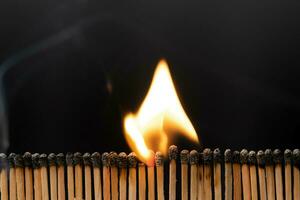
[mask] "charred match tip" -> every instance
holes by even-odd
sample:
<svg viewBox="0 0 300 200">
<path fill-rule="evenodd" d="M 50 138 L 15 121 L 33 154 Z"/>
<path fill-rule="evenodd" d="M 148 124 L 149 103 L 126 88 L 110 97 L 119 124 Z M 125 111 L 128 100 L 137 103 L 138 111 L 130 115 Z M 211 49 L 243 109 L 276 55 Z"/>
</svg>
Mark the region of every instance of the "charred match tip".
<svg viewBox="0 0 300 200">
<path fill-rule="evenodd" d="M 275 164 L 279 164 L 282 163 L 282 159 L 283 159 L 281 151 L 279 149 L 275 149 L 273 152 L 273 161 Z"/>
<path fill-rule="evenodd" d="M 293 152 L 293 157 L 294 165 L 298 167 L 300 167 L 300 150 L 298 149 L 294 149 Z"/>
<path fill-rule="evenodd" d="M 222 157 L 221 152 L 219 148 L 216 148 L 213 153 L 213 157 L 215 162 L 220 163 L 222 162 Z"/>
<path fill-rule="evenodd" d="M 73 154 L 69 152 L 66 154 L 66 164 L 70 166 L 71 165 L 73 165 Z"/>
<path fill-rule="evenodd" d="M 91 155 L 91 159 L 93 166 L 94 167 L 98 167 L 98 169 L 101 165 L 101 156 L 99 152 L 95 152 Z"/>
<path fill-rule="evenodd" d="M 173 145 L 171 145 L 168 150 L 169 159 L 172 160 L 176 160 L 177 158 L 178 150 L 177 146 Z"/>
<path fill-rule="evenodd" d="M 115 167 L 119 166 L 118 165 L 118 154 L 115 152 L 110 152 L 109 154 L 109 158 L 110 166 Z"/>
<path fill-rule="evenodd" d="M 40 155 L 37 153 L 36 153 L 32 155 L 32 165 L 34 169 L 36 169 L 40 167 L 39 160 Z"/>
<path fill-rule="evenodd" d="M 290 149 L 286 149 L 284 152 L 284 158 L 285 162 L 291 162 L 292 158 L 292 151 Z"/>
<path fill-rule="evenodd" d="M 32 156 L 30 152 L 25 152 L 23 156 L 24 164 L 25 167 L 31 167 L 32 165 Z"/>
<path fill-rule="evenodd" d="M 128 162 L 128 166 L 131 168 L 135 168 L 137 164 L 137 161 L 136 154 L 133 152 L 131 153 L 127 156 Z"/>
<path fill-rule="evenodd" d="M 211 149 L 207 148 L 203 150 L 203 160 L 204 164 L 210 164 L 213 158 L 213 157 Z"/>
<path fill-rule="evenodd" d="M 10 153 L 7 159 L 8 159 L 9 168 L 10 166 L 11 168 L 15 166 L 14 159 L 16 155 L 15 153 Z"/>
<path fill-rule="evenodd" d="M 226 163 L 232 162 L 232 153 L 230 149 L 226 149 L 224 153 L 224 159 Z"/>
<path fill-rule="evenodd" d="M 182 150 L 180 154 L 180 159 L 182 164 L 187 164 L 189 161 L 189 151 L 187 150 Z"/>
<path fill-rule="evenodd" d="M 85 153 L 83 156 L 83 161 L 84 165 L 89 166 L 93 165 L 92 164 L 91 157 L 90 153 Z"/>
<path fill-rule="evenodd" d="M 108 167 L 109 167 L 109 163 L 110 165 L 109 160 L 109 153 L 105 152 L 102 154 L 102 158 L 101 158 L 103 166 Z"/>
<path fill-rule="evenodd" d="M 241 164 L 247 164 L 248 162 L 248 151 L 245 149 L 243 149 L 240 153 L 240 160 Z"/>
<path fill-rule="evenodd" d="M 56 155 L 56 161 L 58 166 L 64 166 L 65 164 L 65 157 L 63 153 L 60 153 Z"/>
<path fill-rule="evenodd" d="M 260 149 L 257 153 L 257 157 L 256 155 L 257 159 L 257 162 L 259 166 L 263 167 L 265 164 L 265 153 L 261 150 Z"/>
<path fill-rule="evenodd" d="M 256 155 L 255 151 L 250 151 L 248 155 L 248 160 L 250 165 L 255 165 L 256 163 Z"/>
<path fill-rule="evenodd" d="M 49 166 L 56 166 L 56 159 L 57 161 L 56 156 L 54 153 L 50 153 L 48 156 L 48 162 Z"/>
<path fill-rule="evenodd" d="M 238 151 L 234 151 L 232 157 L 233 164 L 234 163 L 240 163 L 240 152 Z"/>
<path fill-rule="evenodd" d="M 155 165 L 158 166 L 162 166 L 164 163 L 164 158 L 162 153 L 160 152 L 156 152 L 155 157 Z"/>
<path fill-rule="evenodd" d="M 82 155 L 80 152 L 76 152 L 75 154 L 74 152 L 73 160 L 73 164 L 76 165 L 81 165 L 83 160 Z"/>
<path fill-rule="evenodd" d="M 41 167 L 46 167 L 48 163 L 47 155 L 45 154 L 41 154 L 39 158 L 39 163 Z"/>
<path fill-rule="evenodd" d="M 127 154 L 125 152 L 121 152 L 120 154 L 119 152 L 118 158 L 119 156 L 118 160 L 118 164 L 120 168 L 126 168 L 127 166 Z"/>
<path fill-rule="evenodd" d="M 18 154 L 14 157 L 15 166 L 18 167 L 23 168 L 24 166 L 24 161 L 22 155 Z"/>
<path fill-rule="evenodd" d="M 6 154 L 2 153 L 0 153 L 0 170 L 5 168 L 7 162 L 7 158 Z"/>
<path fill-rule="evenodd" d="M 265 152 L 265 164 L 268 165 L 272 165 L 273 163 L 273 154 L 271 149 L 266 149 Z"/>
<path fill-rule="evenodd" d="M 191 165 L 195 165 L 199 163 L 199 154 L 196 150 L 192 150 L 189 155 L 189 161 Z"/>
</svg>

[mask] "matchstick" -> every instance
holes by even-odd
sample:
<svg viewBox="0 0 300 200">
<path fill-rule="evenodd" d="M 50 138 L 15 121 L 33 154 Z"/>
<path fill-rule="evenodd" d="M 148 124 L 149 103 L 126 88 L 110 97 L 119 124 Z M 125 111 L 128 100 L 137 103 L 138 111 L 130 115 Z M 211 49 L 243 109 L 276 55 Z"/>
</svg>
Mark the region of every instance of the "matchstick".
<svg viewBox="0 0 300 200">
<path fill-rule="evenodd" d="M 189 155 L 189 151 L 187 150 L 182 150 L 180 154 L 181 168 L 181 199 L 184 200 L 188 200 L 188 169 Z"/>
<path fill-rule="evenodd" d="M 199 156 L 197 151 L 196 150 L 192 150 L 190 153 L 189 159 L 190 163 L 190 200 L 197 200 L 198 195 L 197 192 L 198 187 L 197 183 L 198 175 L 197 177 L 198 168 Z"/>
<path fill-rule="evenodd" d="M 101 157 L 100 153 L 96 152 L 94 152 L 91 157 L 92 162 L 93 166 L 94 184 L 94 196 L 95 200 L 102 200 L 102 190 L 101 177 L 101 173 L 100 169 L 101 165 Z"/>
<path fill-rule="evenodd" d="M 150 162 L 148 162 L 147 170 L 148 174 L 148 200 L 154 200 L 155 198 L 155 183 L 154 178 L 155 180 L 154 169 L 154 159 L 153 160 L 152 164 L 150 160 Z M 153 151 L 151 151 L 151 156 L 153 159 L 155 156 Z"/>
<path fill-rule="evenodd" d="M 155 160 L 157 176 L 157 199 L 159 200 L 163 200 L 165 199 L 164 194 L 164 160 L 163 156 L 161 152 L 157 152 L 155 155 Z"/>
<path fill-rule="evenodd" d="M 85 153 L 83 156 L 84 170 L 84 176 L 85 192 L 85 200 L 92 200 L 92 185 L 91 168 L 92 163 L 91 161 L 91 157 L 89 153 Z"/>
<path fill-rule="evenodd" d="M 82 159 L 82 154 L 79 152 L 75 152 L 73 158 L 73 163 L 75 167 L 75 199 L 78 200 L 82 200 L 83 198 L 83 178 Z"/>
<path fill-rule="evenodd" d="M 233 166 L 233 199 L 236 200 L 242 200 L 242 185 L 241 174 L 240 157 L 240 153 L 238 151 L 234 151 L 232 156 Z"/>
<path fill-rule="evenodd" d="M 169 153 L 169 200 L 176 200 L 176 162 L 178 151 L 177 146 L 173 145 L 172 144 L 169 148 L 168 155 Z"/>
<path fill-rule="evenodd" d="M 42 198 L 42 191 L 41 174 L 41 170 L 39 162 L 39 157 L 41 156 L 37 153 L 36 153 L 32 155 L 32 163 L 34 175 L 34 199 L 37 200 L 41 200 Z"/>
<path fill-rule="evenodd" d="M 294 185 L 293 183 L 294 188 L 293 190 L 294 196 L 294 200 L 300 200 L 300 150 L 298 149 L 294 149 L 293 152 L 293 163 L 294 163 L 293 167 L 293 171 L 294 177 L 293 175 L 294 181 Z"/>
<path fill-rule="evenodd" d="M 232 154 L 230 149 L 226 149 L 224 153 L 225 169 L 225 200 L 231 200 L 233 199 L 232 192 L 232 186 L 233 182 L 232 175 Z"/>
<path fill-rule="evenodd" d="M 212 187 L 211 189 L 212 169 L 211 170 L 212 161 L 213 157 L 212 152 L 209 148 L 205 148 L 207 149 L 204 149 L 203 154 L 204 172 L 204 199 L 207 200 L 212 200 Z"/>
<path fill-rule="evenodd" d="M 103 172 L 103 199 L 105 200 L 109 200 L 111 199 L 110 182 L 110 175 L 109 158 L 109 154 L 106 152 L 102 154 L 102 158 Z"/>
<path fill-rule="evenodd" d="M 16 178 L 17 194 L 17 199 L 20 200 L 25 200 L 25 186 L 24 169 L 24 161 L 22 156 L 18 154 L 17 154 L 14 159 L 15 163 L 16 174 Z"/>
<path fill-rule="evenodd" d="M 111 170 L 111 194 L 112 200 L 118 200 L 118 195 L 119 197 L 118 190 L 118 154 L 114 152 L 112 152 L 108 155 L 110 156 L 109 158 Z"/>
<path fill-rule="evenodd" d="M 267 192 L 268 200 L 275 200 L 275 185 L 274 172 L 273 157 L 271 149 L 267 149 L 266 151 L 265 149 L 265 162 L 266 166 L 267 188 Z"/>
<path fill-rule="evenodd" d="M 120 172 L 119 183 L 120 196 L 120 200 L 126 200 L 127 196 L 127 157 L 126 153 L 122 152 L 119 155 L 119 168 Z"/>
<path fill-rule="evenodd" d="M 12 153 L 8 156 L 9 168 L 9 199 L 12 200 L 16 200 L 17 198 L 17 194 L 16 177 L 16 173 L 15 169 L 14 158 L 16 155 L 17 154 Z"/>
<path fill-rule="evenodd" d="M 284 153 L 285 169 L 285 200 L 292 200 L 292 167 L 291 163 L 292 157 L 292 151 L 288 149 L 286 149 Z"/>
<path fill-rule="evenodd" d="M 198 200 L 203 200 L 205 198 L 204 185 L 204 167 L 203 152 L 201 152 L 199 153 L 199 157 L 198 174 Z"/>
<path fill-rule="evenodd" d="M 273 161 L 275 165 L 275 177 L 276 195 L 276 200 L 282 200 L 284 199 L 283 186 L 282 167 L 282 155 L 280 150 L 279 149 L 275 149 L 273 152 Z"/>
<path fill-rule="evenodd" d="M 58 196 L 57 189 L 57 174 L 56 159 L 56 155 L 54 153 L 50 153 L 48 156 L 48 161 L 50 177 L 50 194 L 51 200 L 57 200 Z"/>
<path fill-rule="evenodd" d="M 73 154 L 68 152 L 66 155 L 67 172 L 67 186 L 68 200 L 73 200 L 75 199 L 74 186 L 74 175 L 73 158 Z"/>
<path fill-rule="evenodd" d="M 257 158 L 258 170 L 259 182 L 260 200 L 267 200 L 267 196 L 266 181 L 265 164 L 265 155 L 263 151 L 261 150 L 257 152 Z"/>
<path fill-rule="evenodd" d="M 48 176 L 47 167 L 48 163 L 47 156 L 46 154 L 41 154 L 39 159 L 39 163 L 41 168 L 41 182 L 42 196 L 42 200 L 49 200 L 49 196 L 48 181 Z"/>
<path fill-rule="evenodd" d="M 140 162 L 138 164 L 138 187 L 139 193 L 138 191 L 139 198 L 137 199 L 141 200 L 145 200 L 146 198 L 146 171 L 145 164 Z"/>
<path fill-rule="evenodd" d="M 221 164 L 222 160 L 221 153 L 218 147 L 217 149 L 215 149 L 213 153 L 214 167 L 214 199 L 217 200 L 222 200 L 222 189 L 221 180 L 222 182 L 221 175 Z"/>
<path fill-rule="evenodd" d="M 243 149 L 240 153 L 240 159 L 242 167 L 242 181 L 243 195 L 243 199 L 246 200 L 251 200 L 251 191 L 250 178 L 250 174 L 248 162 L 248 151 L 245 149 Z"/>
<path fill-rule="evenodd" d="M 258 191 L 257 178 L 256 163 L 256 155 L 255 151 L 250 151 L 249 154 L 249 159 L 250 171 L 250 175 L 251 191 L 251 196 L 252 200 L 258 200 Z"/>
<path fill-rule="evenodd" d="M 65 200 L 66 197 L 65 192 L 65 166 L 66 162 L 65 161 L 65 157 L 63 153 L 60 153 L 56 155 L 57 163 L 57 173 L 58 191 L 58 200 Z"/>
<path fill-rule="evenodd" d="M 27 152 L 25 153 L 24 153 L 23 157 L 25 169 L 25 199 L 28 200 L 33 200 L 33 179 L 32 162 L 32 157 L 31 153 Z"/>
<path fill-rule="evenodd" d="M 8 200 L 8 181 L 6 169 L 7 165 L 7 156 L 5 154 L 1 153 L 0 154 L 0 195 L 1 193 L 0 199 L 3 200 Z"/>
<path fill-rule="evenodd" d="M 136 189 L 137 185 L 136 180 L 136 167 L 137 161 L 135 153 L 134 154 L 133 152 L 128 155 L 128 159 L 129 175 L 129 188 L 128 192 L 129 196 L 129 200 L 136 200 L 136 195 L 137 191 Z"/>
</svg>

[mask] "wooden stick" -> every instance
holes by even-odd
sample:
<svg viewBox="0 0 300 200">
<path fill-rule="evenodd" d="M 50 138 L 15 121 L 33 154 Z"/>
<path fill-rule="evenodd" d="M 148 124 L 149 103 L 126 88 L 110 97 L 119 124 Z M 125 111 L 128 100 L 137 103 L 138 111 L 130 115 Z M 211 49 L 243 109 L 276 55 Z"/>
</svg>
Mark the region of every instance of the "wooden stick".
<svg viewBox="0 0 300 200">
<path fill-rule="evenodd" d="M 65 157 L 63 153 L 60 153 L 56 155 L 57 161 L 57 171 L 58 193 L 58 200 L 65 200 L 66 196 L 65 195 L 65 163 Z"/>
<path fill-rule="evenodd" d="M 152 157 L 151 161 L 148 162 L 147 170 L 148 174 L 148 200 L 155 200 L 155 183 L 154 178 L 155 180 L 154 167 L 154 156 L 155 158 L 154 153 L 155 152 L 151 151 L 151 157 Z"/>
<path fill-rule="evenodd" d="M 206 148 L 207 149 L 204 149 L 203 153 L 204 171 L 204 199 L 207 200 L 212 200 L 212 190 L 211 186 L 212 172 L 211 166 L 213 157 L 212 152 L 210 149 Z"/>
<path fill-rule="evenodd" d="M 232 181 L 233 183 L 232 174 L 232 154 L 230 149 L 226 149 L 224 153 L 225 169 L 225 200 L 231 200 L 233 199 L 232 192 Z"/>
<path fill-rule="evenodd" d="M 118 157 L 117 153 L 113 152 L 111 152 L 110 155 L 109 160 L 110 158 L 111 175 L 111 190 L 112 196 L 111 194 L 112 200 L 118 200 L 119 193 L 118 192 Z"/>
<path fill-rule="evenodd" d="M 198 200 L 203 200 L 205 198 L 204 185 L 204 167 L 203 152 L 200 152 L 199 154 L 199 158 L 198 173 L 197 171 L 198 175 Z"/>
<path fill-rule="evenodd" d="M 57 200 L 58 196 L 57 187 L 57 172 L 56 159 L 56 155 L 53 153 L 49 154 L 48 157 L 49 168 L 50 176 L 50 194 L 51 200 Z"/>
<path fill-rule="evenodd" d="M 74 187 L 74 175 L 73 158 L 73 154 L 71 153 L 67 153 L 66 157 L 67 171 L 67 186 L 68 196 L 68 200 L 74 200 L 75 198 L 74 193 L 75 195 L 74 190 L 75 190 Z"/>
<path fill-rule="evenodd" d="M 89 153 L 85 153 L 83 156 L 84 168 L 84 177 L 85 189 L 85 200 L 92 200 L 92 185 L 91 170 L 92 161 L 91 163 L 91 157 Z"/>
<path fill-rule="evenodd" d="M 101 165 L 101 157 L 100 153 L 96 152 L 94 152 L 91 157 L 93 166 L 94 184 L 94 196 L 95 200 L 102 200 L 102 192 L 101 175 L 100 169 Z"/>
<path fill-rule="evenodd" d="M 246 200 L 251 200 L 251 191 L 250 178 L 250 174 L 248 162 L 248 151 L 245 149 L 243 149 L 240 154 L 240 159 L 242 166 L 242 181 L 243 195 L 243 199 Z"/>
<path fill-rule="evenodd" d="M 78 200 L 82 200 L 83 198 L 83 176 L 82 161 L 82 157 L 81 153 L 78 152 L 74 153 L 73 162 L 73 163 L 75 167 L 75 199 Z"/>
<path fill-rule="evenodd" d="M 106 200 L 110 200 L 111 196 L 110 187 L 110 177 L 109 154 L 106 152 L 102 154 L 103 173 L 103 199 Z"/>
<path fill-rule="evenodd" d="M 0 199 L 3 200 L 8 200 L 8 181 L 6 169 L 7 165 L 7 156 L 5 154 L 1 153 L 0 154 L 0 195 L 1 193 Z"/>
<path fill-rule="evenodd" d="M 172 144 L 169 148 L 169 158 L 170 162 L 169 167 L 169 200 L 176 200 L 176 162 L 178 151 L 177 146 L 173 145 Z"/>
<path fill-rule="evenodd" d="M 25 186 L 24 169 L 24 161 L 22 156 L 18 154 L 17 154 L 14 159 L 15 161 L 16 177 L 17 195 L 17 199 L 20 200 L 25 200 Z"/>
<path fill-rule="evenodd" d="M 272 155 L 272 151 L 269 149 L 268 148 L 265 152 L 266 168 L 267 186 L 267 192 L 268 200 L 275 200 L 275 192 L 276 194 L 275 187 L 274 170 L 273 160 Z"/>
<path fill-rule="evenodd" d="M 284 153 L 285 167 L 285 200 L 292 200 L 292 169 L 291 164 L 292 154 L 291 150 L 287 149 Z"/>
<path fill-rule="evenodd" d="M 39 159 L 39 163 L 41 168 L 41 182 L 42 196 L 42 200 L 49 200 L 48 177 L 47 167 L 48 163 L 47 156 L 46 154 L 41 154 Z"/>
<path fill-rule="evenodd" d="M 254 151 L 250 151 L 249 154 L 250 173 L 251 192 L 251 196 L 252 200 L 258 200 L 258 190 L 257 179 L 256 162 L 257 164 L 256 159 L 256 153 Z"/>
<path fill-rule="evenodd" d="M 187 150 L 182 150 L 180 154 L 181 166 L 181 199 L 184 200 L 188 200 L 188 169 L 189 155 L 189 151 Z"/>
<path fill-rule="evenodd" d="M 276 195 L 276 200 L 282 200 L 284 199 L 283 186 L 282 167 L 282 155 L 280 150 L 279 149 L 275 149 L 273 152 L 273 160 L 275 164 L 275 177 Z"/>
<path fill-rule="evenodd" d="M 146 198 L 146 171 L 145 164 L 143 163 L 138 163 L 138 180 L 139 198 L 137 199 L 141 200 L 145 200 Z"/>
<path fill-rule="evenodd" d="M 221 153 L 219 149 L 217 149 L 219 148 L 215 149 L 213 153 L 214 159 L 214 195 L 215 193 L 214 199 L 217 200 L 222 200 L 222 195 L 221 174 L 221 161 L 222 163 Z"/>
<path fill-rule="evenodd" d="M 196 150 L 192 150 L 190 153 L 190 168 L 191 172 L 190 179 L 190 200 L 197 200 L 198 195 L 197 193 L 198 185 L 197 186 L 198 173 L 197 175 L 198 171 L 199 156 L 198 152 Z"/>
<path fill-rule="evenodd" d="M 242 189 L 241 174 L 240 157 L 239 153 L 238 151 L 234 151 L 233 154 L 233 190 L 234 188 L 233 195 L 233 199 L 236 200 L 242 200 Z"/>
<path fill-rule="evenodd" d="M 16 155 L 17 154 L 12 153 L 8 156 L 9 168 L 9 199 L 12 200 L 16 200 L 17 198 L 17 194 L 16 177 L 16 173 L 15 169 L 14 158 Z"/>
<path fill-rule="evenodd" d="M 25 153 L 24 153 L 23 157 L 25 169 L 25 199 L 28 200 L 33 200 L 33 179 L 32 162 L 32 157 L 31 153 L 27 152 Z"/>
<path fill-rule="evenodd" d="M 266 181 L 265 164 L 265 155 L 263 151 L 261 150 L 257 152 L 257 156 L 258 170 L 259 182 L 260 200 L 267 200 L 267 196 Z"/>
<path fill-rule="evenodd" d="M 294 182 L 293 186 L 294 186 L 293 190 L 294 196 L 294 200 L 300 200 L 300 151 L 299 149 L 295 149 L 293 152 L 293 159 L 294 163 L 293 168 L 293 176 Z"/>
<path fill-rule="evenodd" d="M 34 199 L 37 200 L 41 200 L 42 198 L 42 191 L 41 174 L 41 170 L 39 162 L 39 159 L 40 155 L 36 153 L 32 155 L 32 163 L 34 175 Z"/>
<path fill-rule="evenodd" d="M 134 154 L 133 152 L 128 155 L 128 159 L 129 175 L 129 188 L 128 192 L 129 196 L 129 200 L 136 200 L 136 195 L 137 191 L 136 189 L 137 185 L 136 180 L 136 166 L 137 162 L 135 152 Z"/>
<path fill-rule="evenodd" d="M 123 152 L 119 154 L 119 167 L 120 171 L 119 184 L 120 196 L 120 200 L 126 200 L 127 196 L 127 157 L 126 153 Z"/>
<path fill-rule="evenodd" d="M 163 155 L 159 152 L 157 152 L 155 156 L 155 160 L 157 176 L 157 194 L 158 200 L 163 200 L 165 199 L 164 194 L 164 160 Z"/>
</svg>

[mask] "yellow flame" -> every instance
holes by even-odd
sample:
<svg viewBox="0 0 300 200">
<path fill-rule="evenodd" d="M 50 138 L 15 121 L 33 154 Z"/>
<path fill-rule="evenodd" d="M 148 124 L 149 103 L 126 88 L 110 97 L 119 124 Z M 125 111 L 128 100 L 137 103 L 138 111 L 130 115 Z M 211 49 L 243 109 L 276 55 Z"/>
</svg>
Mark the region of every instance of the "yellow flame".
<svg viewBox="0 0 300 200">
<path fill-rule="evenodd" d="M 136 114 L 128 113 L 124 119 L 125 137 L 129 145 L 136 154 L 140 160 L 148 164 L 153 163 L 153 151 L 160 151 L 165 155 L 167 152 L 169 143 L 173 137 L 174 133 L 177 132 L 182 134 L 194 142 L 198 142 L 198 136 L 191 122 L 185 112 L 180 102 L 167 64 L 165 60 L 161 60 L 158 64 L 154 74 L 150 88 L 141 106 Z"/>
</svg>

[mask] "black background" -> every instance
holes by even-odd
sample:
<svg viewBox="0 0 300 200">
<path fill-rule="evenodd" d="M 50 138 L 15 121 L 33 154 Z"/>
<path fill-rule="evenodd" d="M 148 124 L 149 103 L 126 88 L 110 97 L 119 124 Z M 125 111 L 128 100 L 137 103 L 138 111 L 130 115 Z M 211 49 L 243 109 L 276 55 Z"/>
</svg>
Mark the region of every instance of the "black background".
<svg viewBox="0 0 300 200">
<path fill-rule="evenodd" d="M 122 134 L 122 117 L 129 111 L 136 111 L 147 91 L 157 62 L 163 57 L 168 61 L 181 100 L 201 139 L 202 146 L 238 149 L 293 148 L 299 147 L 298 133 L 300 129 L 299 60 L 300 29 L 299 6 L 293 2 L 238 0 L 206 0 L 184 2 L 179 0 L 167 1 L 99 1 L 84 0 L 66 1 L 28 1 L 0 1 L 0 62 L 2 94 L 6 118 L 1 118 L 2 127 L 7 122 L 7 131 L 10 141 L 9 151 L 55 152 L 78 151 L 130 151 Z M 186 143 L 180 145 L 181 148 L 190 146 Z"/>
</svg>

